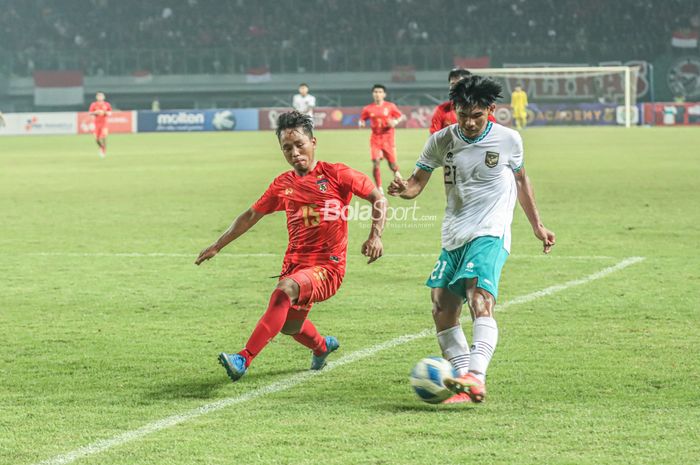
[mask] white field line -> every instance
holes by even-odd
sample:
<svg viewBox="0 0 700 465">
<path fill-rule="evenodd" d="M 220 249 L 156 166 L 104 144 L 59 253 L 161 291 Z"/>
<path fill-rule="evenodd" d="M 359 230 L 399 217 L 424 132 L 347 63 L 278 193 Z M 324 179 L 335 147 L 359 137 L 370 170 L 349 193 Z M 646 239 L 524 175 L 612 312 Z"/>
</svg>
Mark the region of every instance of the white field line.
<svg viewBox="0 0 700 465">
<path fill-rule="evenodd" d="M 310 379 L 351 363 L 371 356 L 379 352 L 431 335 L 436 332 L 432 327 L 414 334 L 401 336 L 368 348 L 353 352 L 329 363 L 322 371 L 306 371 L 235 397 L 226 398 L 197 408 L 150 423 L 140 428 L 126 432 L 108 439 L 101 440 L 62 455 L 40 462 L 34 465 L 65 465 L 85 457 L 94 455 L 184 422 L 230 406 L 252 400 L 260 397 L 289 389 Z M 583 285 L 602 278 L 644 260 L 644 257 L 629 257 L 611 266 L 579 279 L 569 281 L 562 284 L 551 286 L 536 292 L 517 297 L 500 305 L 497 310 L 502 311 L 511 306 L 527 303 L 573 287 Z"/>
<path fill-rule="evenodd" d="M 155 252 L 151 253 L 131 252 L 29 252 L 21 255 L 50 257 L 54 256 L 59 257 L 130 257 L 141 258 L 164 257 L 185 258 L 189 257 L 193 259 L 197 257 L 197 252 L 189 253 L 161 253 Z M 517 254 L 509 256 L 509 259 L 532 259 L 539 258 L 554 259 L 577 260 L 611 260 L 621 258 L 612 256 L 598 255 L 570 256 L 552 254 L 544 255 L 546 254 L 528 255 Z M 261 257 L 277 257 L 282 258 L 284 254 L 278 253 L 219 253 L 216 258 Z M 415 258 L 425 257 L 430 258 L 437 258 L 439 252 L 434 253 L 387 253 L 383 257 L 391 258 L 395 257 L 402 258 L 406 257 Z"/>
</svg>

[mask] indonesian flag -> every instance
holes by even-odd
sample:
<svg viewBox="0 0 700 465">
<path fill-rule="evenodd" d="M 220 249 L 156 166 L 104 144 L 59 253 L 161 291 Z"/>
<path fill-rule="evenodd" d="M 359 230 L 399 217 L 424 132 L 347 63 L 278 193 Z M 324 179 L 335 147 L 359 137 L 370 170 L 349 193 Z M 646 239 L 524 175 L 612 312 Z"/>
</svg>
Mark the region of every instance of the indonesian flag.
<svg viewBox="0 0 700 465">
<path fill-rule="evenodd" d="M 246 83 L 260 83 L 267 82 L 271 81 L 271 75 L 270 71 L 268 67 L 259 67 L 255 68 L 249 68 L 246 73 Z"/>
<path fill-rule="evenodd" d="M 56 106 L 79 105 L 84 103 L 83 73 L 80 71 L 34 71 L 34 104 L 40 106 Z"/>
<path fill-rule="evenodd" d="M 490 65 L 490 56 L 472 57 L 463 57 L 455 56 L 453 60 L 455 68 L 460 68 L 468 69 L 477 68 L 488 68 Z"/>
<path fill-rule="evenodd" d="M 149 83 L 153 80 L 153 76 L 151 72 L 147 70 L 140 70 L 132 72 L 132 76 L 133 82 L 136 84 L 144 84 Z"/>
<path fill-rule="evenodd" d="M 686 29 L 681 29 L 673 32 L 672 39 L 672 46 L 680 48 L 697 48 L 700 35 L 697 31 Z"/>
</svg>

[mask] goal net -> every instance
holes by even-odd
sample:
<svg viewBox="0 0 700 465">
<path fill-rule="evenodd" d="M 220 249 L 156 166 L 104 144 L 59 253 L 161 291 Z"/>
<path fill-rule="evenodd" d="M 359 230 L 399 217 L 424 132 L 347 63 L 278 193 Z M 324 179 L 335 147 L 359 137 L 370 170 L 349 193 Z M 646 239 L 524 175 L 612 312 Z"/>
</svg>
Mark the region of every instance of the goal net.
<svg viewBox="0 0 700 465">
<path fill-rule="evenodd" d="M 635 66 L 563 67 L 488 68 L 471 70 L 477 74 L 491 77 L 503 83 L 504 93 L 504 104 L 497 109 L 496 116 L 499 120 L 506 120 L 511 117 L 508 105 L 512 92 L 517 85 L 521 86 L 528 96 L 528 121 L 550 120 L 559 124 L 617 124 L 629 127 L 638 121 L 637 98 L 637 86 L 639 67 Z"/>
</svg>

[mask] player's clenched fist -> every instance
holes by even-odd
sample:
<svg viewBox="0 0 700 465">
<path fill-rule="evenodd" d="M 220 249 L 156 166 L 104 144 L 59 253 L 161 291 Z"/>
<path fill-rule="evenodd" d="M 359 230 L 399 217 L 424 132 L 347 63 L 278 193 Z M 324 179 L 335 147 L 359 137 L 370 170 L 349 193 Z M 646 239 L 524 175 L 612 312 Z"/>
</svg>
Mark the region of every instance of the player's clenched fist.
<svg viewBox="0 0 700 465">
<path fill-rule="evenodd" d="M 367 257 L 369 257 L 368 264 L 374 262 L 383 255 L 383 245 L 381 239 L 377 237 L 369 239 L 363 243 L 362 250 L 362 254 Z"/>
<path fill-rule="evenodd" d="M 407 181 L 401 178 L 397 177 L 390 183 L 387 191 L 389 195 L 395 196 L 399 195 L 404 192 L 407 188 Z"/>
</svg>

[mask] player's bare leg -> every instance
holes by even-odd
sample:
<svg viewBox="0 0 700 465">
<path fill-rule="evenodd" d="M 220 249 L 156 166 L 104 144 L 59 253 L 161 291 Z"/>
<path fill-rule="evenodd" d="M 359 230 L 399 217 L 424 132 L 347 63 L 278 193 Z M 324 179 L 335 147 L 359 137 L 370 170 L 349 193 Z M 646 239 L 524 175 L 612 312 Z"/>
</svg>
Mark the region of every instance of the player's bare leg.
<svg viewBox="0 0 700 465">
<path fill-rule="evenodd" d="M 276 335 L 280 333 L 287 319 L 290 308 L 297 301 L 300 290 L 299 285 L 291 279 L 281 279 L 272 293 L 268 307 L 258 322 L 243 350 L 236 354 L 220 353 L 218 358 L 219 362 L 226 370 L 229 377 L 234 382 L 244 375 L 252 361 Z"/>
<path fill-rule="evenodd" d="M 372 160 L 373 170 L 373 176 L 375 181 L 375 185 L 381 190 L 382 189 L 381 178 L 381 173 L 380 164 L 381 160 L 382 159 L 378 158 Z"/>
<path fill-rule="evenodd" d="M 453 391 L 467 393 L 474 402 L 482 402 L 485 398 L 486 393 L 485 384 L 485 378 L 487 369 L 496 347 L 498 338 L 498 329 L 493 314 L 496 302 L 494 296 L 487 291 L 476 286 L 477 282 L 475 277 L 467 281 L 467 300 L 473 321 L 473 344 L 471 348 L 468 373 L 455 379 L 445 380 L 445 385 Z"/>
<path fill-rule="evenodd" d="M 395 179 L 396 178 L 403 179 L 400 172 L 399 171 L 399 167 L 397 163 L 393 162 L 389 162 L 389 167 L 394 174 Z"/>
<path fill-rule="evenodd" d="M 469 346 L 459 320 L 462 307 L 462 298 L 445 288 L 432 288 L 431 293 L 433 308 L 432 312 L 436 328 L 438 341 L 443 355 L 454 367 L 460 377 L 468 373 L 470 355 Z M 472 399 L 462 391 L 442 402 L 447 404 L 468 402 Z"/>
</svg>

